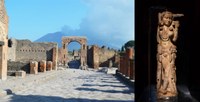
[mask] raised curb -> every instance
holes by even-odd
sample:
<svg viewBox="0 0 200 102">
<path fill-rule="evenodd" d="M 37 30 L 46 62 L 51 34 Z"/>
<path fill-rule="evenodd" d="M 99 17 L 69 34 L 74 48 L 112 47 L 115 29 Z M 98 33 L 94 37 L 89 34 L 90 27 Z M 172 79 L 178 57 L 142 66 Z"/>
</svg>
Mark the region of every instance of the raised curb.
<svg viewBox="0 0 200 102">
<path fill-rule="evenodd" d="M 134 80 L 131 80 L 123 75 L 119 72 L 117 70 L 116 75 L 119 79 L 120 79 L 126 84 L 127 84 L 133 88 L 134 88 Z"/>
</svg>

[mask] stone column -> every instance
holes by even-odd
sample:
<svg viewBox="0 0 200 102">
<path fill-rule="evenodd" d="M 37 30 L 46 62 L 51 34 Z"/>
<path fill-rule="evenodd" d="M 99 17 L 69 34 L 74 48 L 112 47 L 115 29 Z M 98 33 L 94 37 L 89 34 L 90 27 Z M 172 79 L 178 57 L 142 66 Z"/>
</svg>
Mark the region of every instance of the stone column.
<svg viewBox="0 0 200 102">
<path fill-rule="evenodd" d="M 30 64 L 30 74 L 38 74 L 38 62 L 36 61 L 31 61 Z"/>
<path fill-rule="evenodd" d="M 92 60 L 92 64 L 94 69 L 98 69 L 99 67 L 99 50 L 98 46 L 94 45 L 92 47 L 92 57 L 93 55 Z"/>
<path fill-rule="evenodd" d="M 112 60 L 109 60 L 109 66 L 107 67 L 111 68 L 113 65 L 113 64 Z"/>
<path fill-rule="evenodd" d="M 133 59 L 134 54 L 133 51 L 133 47 L 129 47 L 131 48 L 126 49 L 127 57 L 129 59 Z"/>
<path fill-rule="evenodd" d="M 129 48 L 127 49 L 126 50 L 126 77 L 127 75 L 130 79 L 130 75 L 131 71 L 130 72 L 131 69 L 130 64 L 130 60 L 133 59 L 133 48 Z"/>
<path fill-rule="evenodd" d="M 47 61 L 44 60 L 40 61 L 40 67 L 39 67 L 41 72 L 46 72 L 46 62 Z"/>
<path fill-rule="evenodd" d="M 58 54 L 58 46 L 57 46 L 53 48 L 53 55 L 52 60 L 53 68 L 52 66 L 53 70 L 57 70 L 57 66 Z"/>
<path fill-rule="evenodd" d="M 61 61 L 63 66 L 66 66 L 67 64 L 67 60 L 66 60 L 68 55 L 66 54 L 68 53 L 66 45 L 68 45 L 68 42 L 66 41 L 64 41 L 63 37 L 62 39 L 62 45 L 61 52 L 62 58 L 61 56 L 62 60 L 63 61 Z M 56 51 L 55 48 L 54 51 Z M 54 69 L 54 68 L 53 67 L 53 69 Z"/>
<path fill-rule="evenodd" d="M 124 64 L 125 66 L 124 62 L 125 58 L 122 54 L 122 56 L 120 56 L 120 72 L 123 74 L 125 74 L 125 71 Z"/>
<path fill-rule="evenodd" d="M 6 10 L 4 6 L 4 0 L 0 0 L 0 12 L 1 10 L 0 17 L 0 79 L 5 80 L 7 79 L 7 60 L 8 58 L 7 59 L 8 54 L 7 56 L 8 50 L 8 16 Z"/>
<path fill-rule="evenodd" d="M 0 79 L 5 80 L 7 79 L 7 45 L 7 41 L 5 41 L 4 44 L 6 44 L 6 45 L 0 45 Z"/>
<path fill-rule="evenodd" d="M 130 79 L 132 79 L 133 81 L 134 75 L 134 73 L 133 75 L 134 71 L 134 66 L 135 68 L 134 64 L 134 60 L 132 58 L 130 61 L 130 77 L 129 75 Z"/>
<path fill-rule="evenodd" d="M 53 66 L 52 62 L 53 61 L 47 61 L 47 71 L 52 71 L 52 64 Z"/>
</svg>

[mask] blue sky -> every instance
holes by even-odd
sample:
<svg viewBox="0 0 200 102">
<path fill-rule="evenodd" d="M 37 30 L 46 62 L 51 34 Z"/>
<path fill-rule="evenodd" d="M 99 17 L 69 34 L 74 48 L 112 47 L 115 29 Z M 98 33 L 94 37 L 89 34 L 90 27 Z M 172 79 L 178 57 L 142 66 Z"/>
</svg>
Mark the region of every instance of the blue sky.
<svg viewBox="0 0 200 102">
<path fill-rule="evenodd" d="M 107 42 L 113 43 L 113 46 L 120 46 L 127 41 L 134 39 L 134 12 L 133 14 L 134 8 L 134 0 L 5 0 L 6 7 L 9 18 L 9 38 L 24 39 L 29 39 L 32 41 L 36 40 L 41 37 L 48 33 L 51 33 L 61 31 L 70 35 L 87 36 L 91 41 L 93 38 L 97 38 L 100 40 Z"/>
</svg>

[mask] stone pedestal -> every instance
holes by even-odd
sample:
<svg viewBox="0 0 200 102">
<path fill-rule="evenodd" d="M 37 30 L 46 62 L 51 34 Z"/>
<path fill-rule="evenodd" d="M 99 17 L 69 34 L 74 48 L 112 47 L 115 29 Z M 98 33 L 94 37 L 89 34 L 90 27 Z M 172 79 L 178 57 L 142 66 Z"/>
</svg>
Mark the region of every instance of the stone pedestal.
<svg viewBox="0 0 200 102">
<path fill-rule="evenodd" d="M 36 61 L 31 61 L 30 64 L 30 74 L 38 74 L 38 62 Z"/>
<path fill-rule="evenodd" d="M 87 65 L 83 65 L 79 67 L 79 69 L 86 70 L 88 70 L 88 66 Z"/>
<path fill-rule="evenodd" d="M 117 70 L 117 68 L 108 68 L 106 73 L 108 74 L 112 74 L 115 75 Z"/>
<path fill-rule="evenodd" d="M 47 71 L 52 71 L 52 67 L 53 65 L 52 61 L 47 61 Z"/>
<path fill-rule="evenodd" d="M 47 61 L 44 60 L 40 61 L 40 72 L 46 72 L 46 62 Z"/>
<path fill-rule="evenodd" d="M 178 97 L 167 97 L 158 99 L 157 98 L 157 102 L 178 102 Z"/>
<path fill-rule="evenodd" d="M 16 77 L 19 77 L 24 78 L 26 76 L 26 72 L 24 71 L 16 71 L 15 74 Z"/>
<path fill-rule="evenodd" d="M 109 60 L 109 66 L 107 67 L 111 68 L 113 65 L 113 64 L 112 60 Z"/>
</svg>

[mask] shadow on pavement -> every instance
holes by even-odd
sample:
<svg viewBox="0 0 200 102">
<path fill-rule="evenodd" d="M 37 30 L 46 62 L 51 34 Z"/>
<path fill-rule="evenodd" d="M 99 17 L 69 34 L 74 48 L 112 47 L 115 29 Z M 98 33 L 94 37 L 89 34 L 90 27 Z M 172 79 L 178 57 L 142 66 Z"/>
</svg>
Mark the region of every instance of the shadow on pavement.
<svg viewBox="0 0 200 102">
<path fill-rule="evenodd" d="M 102 90 L 94 88 L 76 88 L 76 90 L 83 91 L 97 91 L 109 93 L 117 93 L 130 94 L 134 92 L 131 90 L 125 90 L 121 91 L 115 90 Z"/>
<path fill-rule="evenodd" d="M 32 95 L 19 95 L 13 94 L 13 96 L 12 96 L 10 101 L 8 102 L 135 102 L 132 100 L 98 100 L 94 99 L 80 98 L 65 98 L 54 96 L 48 96 Z"/>
</svg>

